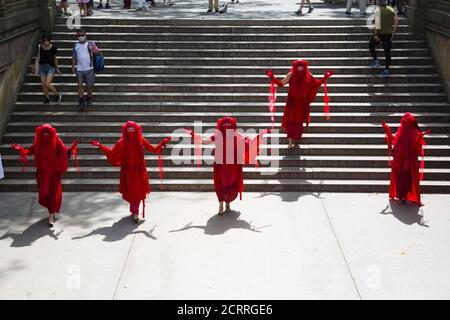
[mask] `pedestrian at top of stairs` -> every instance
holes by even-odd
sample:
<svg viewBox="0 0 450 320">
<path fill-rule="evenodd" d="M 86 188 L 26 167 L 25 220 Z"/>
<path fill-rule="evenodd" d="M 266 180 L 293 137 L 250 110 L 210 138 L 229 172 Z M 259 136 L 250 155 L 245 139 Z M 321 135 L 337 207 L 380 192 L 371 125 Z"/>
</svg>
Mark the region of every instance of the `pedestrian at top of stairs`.
<svg viewBox="0 0 450 320">
<path fill-rule="evenodd" d="M 224 14 L 227 12 L 228 8 L 228 2 L 226 2 L 223 4 L 221 9 L 219 9 L 219 0 L 209 0 L 209 2 L 208 9 L 206 13 L 212 13 L 214 9 L 215 13 Z M 239 3 L 239 0 L 231 0 L 231 3 Z"/>
<path fill-rule="evenodd" d="M 89 0 L 88 4 L 87 5 L 88 13 L 87 11 L 87 16 L 93 15 L 94 1 L 95 0 Z"/>
<path fill-rule="evenodd" d="M 398 17 L 393 8 L 387 5 L 387 0 L 379 0 L 377 8 L 375 12 L 375 23 L 374 32 L 369 43 L 369 49 L 373 59 L 373 60 L 369 67 L 375 68 L 379 67 L 380 63 L 377 57 L 376 46 L 381 42 L 383 45 L 385 56 L 385 68 L 382 74 L 383 77 L 388 77 L 390 74 L 391 52 L 392 44 L 398 25 Z"/>
<path fill-rule="evenodd" d="M 77 3 L 79 7 L 80 12 L 80 16 L 83 17 L 88 15 L 88 8 L 89 0 L 76 0 Z"/>
<path fill-rule="evenodd" d="M 98 3 L 97 9 L 103 9 L 103 1 L 101 0 L 99 0 L 99 5 Z M 109 3 L 110 1 L 111 0 L 106 0 L 106 3 L 104 8 L 106 9 L 110 9 L 111 8 Z"/>
<path fill-rule="evenodd" d="M 308 8 L 309 6 L 308 13 L 311 13 L 314 9 L 314 8 L 311 3 L 311 0 L 301 0 L 301 3 L 299 8 L 295 13 L 300 16 L 301 16 L 305 15 L 303 14 L 302 10 L 306 2 L 308 3 Z"/>
<path fill-rule="evenodd" d="M 360 16 L 365 17 L 363 16 L 367 16 L 366 10 L 367 4 L 367 0 L 358 0 L 359 2 Z M 353 1 L 354 0 L 347 0 L 347 5 L 345 14 L 348 16 L 352 16 L 354 14 L 351 12 Z"/>
<path fill-rule="evenodd" d="M 78 42 L 75 43 L 73 47 L 72 60 L 72 73 L 76 75 L 78 85 L 79 107 L 81 111 L 83 111 L 93 106 L 93 90 L 95 82 L 95 75 L 93 61 L 95 53 L 99 51 L 94 41 L 87 41 L 86 31 L 82 29 L 77 30 Z M 84 101 L 84 91 L 83 84 L 86 84 L 87 88 L 87 102 Z"/>
<path fill-rule="evenodd" d="M 61 95 L 52 84 L 55 73 L 62 75 L 61 71 L 59 67 L 57 56 L 57 48 L 55 44 L 51 42 L 51 37 L 44 32 L 41 41 L 38 47 L 38 55 L 35 61 L 32 72 L 39 75 L 41 81 L 42 89 L 44 96 L 44 104 L 50 104 L 52 101 L 60 104 L 62 96 Z M 50 91 L 54 95 L 50 97 Z"/>
<path fill-rule="evenodd" d="M 68 11 L 68 0 L 60 0 L 60 2 L 58 6 L 58 12 L 60 16 L 70 16 L 73 15 L 69 12 Z"/>
</svg>

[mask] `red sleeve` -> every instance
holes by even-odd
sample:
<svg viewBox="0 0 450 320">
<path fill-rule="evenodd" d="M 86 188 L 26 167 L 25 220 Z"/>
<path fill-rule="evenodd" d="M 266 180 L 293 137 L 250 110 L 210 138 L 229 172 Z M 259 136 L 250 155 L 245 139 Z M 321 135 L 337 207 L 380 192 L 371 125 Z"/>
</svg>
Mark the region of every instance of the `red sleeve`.
<svg viewBox="0 0 450 320">
<path fill-rule="evenodd" d="M 69 149 L 63 144 L 62 140 L 58 137 L 57 136 L 56 145 L 57 160 L 58 162 L 58 168 L 61 173 L 65 173 L 67 171 L 68 167 L 68 158 L 69 160 L 68 151 Z"/>
<path fill-rule="evenodd" d="M 108 162 L 113 166 L 119 166 L 121 165 L 122 147 L 122 140 L 120 140 L 111 148 L 102 145 L 99 146 L 100 148 L 107 158 Z"/>
<path fill-rule="evenodd" d="M 325 82 L 324 79 L 320 80 L 318 80 L 310 73 L 309 72 L 309 77 L 308 86 L 307 91 L 308 89 L 308 103 L 312 103 L 314 100 L 317 94 L 319 89 L 324 82 Z"/>
<path fill-rule="evenodd" d="M 164 146 L 166 144 L 172 139 L 168 138 L 164 138 L 157 146 L 152 145 L 148 140 L 144 138 L 143 140 L 143 144 L 146 149 L 151 152 L 155 154 L 159 154 L 161 153 Z"/>
<path fill-rule="evenodd" d="M 395 138 L 391 131 L 390 127 L 386 124 L 383 127 L 385 131 L 386 135 L 386 141 L 388 145 L 388 146 L 392 146 L 394 142 Z"/>
</svg>

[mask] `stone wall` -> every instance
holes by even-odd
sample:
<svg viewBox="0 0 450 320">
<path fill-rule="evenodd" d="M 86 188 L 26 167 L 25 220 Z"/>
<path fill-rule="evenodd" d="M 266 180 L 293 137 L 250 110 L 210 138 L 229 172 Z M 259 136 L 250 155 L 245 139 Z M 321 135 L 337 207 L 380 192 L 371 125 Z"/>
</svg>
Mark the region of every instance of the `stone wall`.
<svg viewBox="0 0 450 320">
<path fill-rule="evenodd" d="M 407 15 L 411 24 L 413 32 L 426 38 L 434 59 L 439 68 L 439 72 L 450 101 L 450 0 L 408 0 Z"/>
<path fill-rule="evenodd" d="M 33 52 L 36 47 L 36 42 L 43 30 L 51 32 L 56 16 L 56 0 L 0 0 L 0 140 L 11 112 L 14 102 L 19 91 Z"/>
</svg>

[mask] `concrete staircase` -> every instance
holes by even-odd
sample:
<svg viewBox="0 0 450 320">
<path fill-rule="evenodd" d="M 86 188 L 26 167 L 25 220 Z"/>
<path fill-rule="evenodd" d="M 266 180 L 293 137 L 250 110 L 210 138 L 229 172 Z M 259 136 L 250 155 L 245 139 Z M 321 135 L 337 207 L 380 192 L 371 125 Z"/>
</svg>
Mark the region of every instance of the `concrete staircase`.
<svg viewBox="0 0 450 320">
<path fill-rule="evenodd" d="M 368 68 L 370 61 L 368 50 L 369 31 L 365 25 L 365 20 L 344 18 L 304 20 L 197 20 L 103 19 L 89 18 L 82 21 L 90 40 L 95 40 L 106 56 L 107 70 L 98 74 L 93 110 L 87 113 L 77 112 L 76 83 L 70 72 L 71 49 L 76 38 L 73 32 L 67 30 L 63 20 L 59 20 L 53 37 L 59 49 L 59 58 L 64 74 L 55 81 L 63 96 L 63 104 L 43 106 L 38 77 L 27 74 L 0 148 L 7 179 L 0 181 L 0 191 L 35 191 L 34 168 L 22 174 L 17 155 L 9 147 L 9 143 L 31 144 L 36 125 L 49 122 L 53 124 L 67 145 L 75 138 L 80 140 L 80 175 L 72 166 L 64 179 L 64 191 L 118 191 L 119 170 L 108 165 L 103 155 L 87 143 L 94 138 L 109 146 L 120 137 L 120 128 L 124 121 L 133 120 L 141 124 L 146 137 L 155 142 L 168 135 L 179 136 L 184 134 L 171 134 L 174 129 L 193 126 L 193 121 L 203 121 L 204 130 L 213 127 L 217 118 L 226 115 L 235 116 L 242 129 L 271 127 L 270 116 L 267 109 L 268 83 L 263 71 L 270 68 L 279 76 L 286 74 L 293 59 L 303 58 L 309 60 L 311 72 L 320 77 L 326 69 L 335 69 L 335 75 L 329 81 L 331 119 L 327 122 L 323 116 L 322 89 L 312 107 L 312 124 L 305 132 L 300 151 L 290 152 L 285 151 L 287 143 L 284 134 L 271 134 L 280 138 L 279 144 L 271 146 L 272 150 L 279 149 L 279 155 L 261 156 L 262 160 L 279 160 L 279 167 L 274 168 L 269 165 L 245 168 L 245 187 L 247 191 L 387 192 L 389 173 L 384 133 L 379 123 L 383 118 L 395 129 L 403 113 L 409 111 L 417 115 L 423 128 L 433 130 L 427 138 L 425 180 L 422 184 L 424 193 L 450 193 L 450 116 L 449 105 L 426 43 L 410 34 L 406 20 L 402 19 L 393 49 L 392 76 L 388 79 L 377 77 L 381 71 Z M 170 150 L 175 144 L 165 150 L 165 190 L 213 190 L 211 166 L 196 167 L 195 163 L 175 165 L 172 160 L 189 159 L 193 157 L 171 156 Z M 153 190 L 158 190 L 157 158 L 153 155 L 146 155 Z M 276 125 L 279 129 L 287 90 L 283 89 L 278 92 Z"/>
</svg>

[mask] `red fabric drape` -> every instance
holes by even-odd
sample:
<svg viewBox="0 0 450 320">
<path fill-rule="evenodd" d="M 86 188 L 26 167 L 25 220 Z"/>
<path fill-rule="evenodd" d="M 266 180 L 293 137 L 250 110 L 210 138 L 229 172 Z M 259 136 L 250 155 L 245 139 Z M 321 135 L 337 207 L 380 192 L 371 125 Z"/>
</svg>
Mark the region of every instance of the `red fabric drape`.
<svg viewBox="0 0 450 320">
<path fill-rule="evenodd" d="M 390 190 L 389 192 L 390 198 L 394 199 L 407 200 L 422 206 L 420 195 L 420 180 L 423 180 L 424 156 L 424 149 L 425 141 L 423 137 L 430 131 L 421 132 L 418 122 L 413 115 L 408 112 L 402 117 L 398 130 L 394 136 L 386 122 L 381 123 L 386 133 L 385 137 L 388 147 L 388 162 L 391 166 Z M 390 159 L 391 150 L 393 154 L 393 159 L 391 163 Z M 419 166 L 419 155 L 423 157 Z"/>
<path fill-rule="evenodd" d="M 308 62 L 305 60 L 297 60 L 292 63 L 290 72 L 289 89 L 283 116 L 282 127 L 287 134 L 289 138 L 299 141 L 301 139 L 303 131 L 303 123 L 310 124 L 310 105 L 314 100 L 320 87 L 324 84 L 324 113 L 327 120 L 330 120 L 329 109 L 329 100 L 327 86 L 327 79 L 335 73 L 329 69 L 321 80 L 317 80 L 308 70 Z M 271 78 L 269 102 L 269 110 L 274 120 L 276 96 L 276 85 L 280 87 L 284 85 L 279 80 L 274 77 L 270 70 L 265 73 Z"/>
<path fill-rule="evenodd" d="M 36 168 L 36 179 L 39 190 L 39 203 L 44 207 L 46 207 L 50 214 L 59 213 L 62 202 L 62 183 L 61 185 L 62 175 L 68 170 L 68 161 L 70 154 L 77 155 L 77 142 L 74 141 L 70 149 L 66 147 L 62 141 L 57 135 L 56 129 L 49 124 L 45 124 L 37 127 L 33 145 L 27 149 L 19 145 L 15 144 L 11 146 L 20 153 L 20 162 L 24 165 L 29 165 L 28 156 L 34 155 L 34 165 Z"/>
<path fill-rule="evenodd" d="M 144 148 L 153 153 L 158 155 L 158 163 L 161 182 L 162 187 L 163 171 L 161 153 L 165 145 L 170 142 L 171 138 L 165 138 L 156 146 L 151 145 L 149 141 L 144 138 L 142 134 L 142 128 L 136 123 L 132 121 L 128 121 L 122 128 L 122 136 L 111 149 L 102 145 L 96 141 L 91 142 L 94 146 L 98 146 L 106 156 L 110 165 L 121 167 L 120 174 L 120 191 L 123 199 L 131 203 L 145 201 L 146 197 L 150 192 L 150 188 L 144 153 Z"/>
<path fill-rule="evenodd" d="M 216 133 L 209 138 L 215 143 L 214 156 L 214 183 L 215 191 L 219 201 L 223 201 L 230 204 L 239 195 L 241 200 L 244 189 L 243 176 L 243 164 L 257 164 L 256 158 L 260 150 L 259 145 L 264 134 L 271 132 L 269 129 L 263 131 L 255 137 L 251 139 L 242 134 L 237 131 L 236 119 L 229 117 L 225 117 L 217 120 Z M 201 141 L 201 136 L 194 134 L 193 130 L 186 129 L 186 132 L 190 134 L 196 141 Z"/>
</svg>

